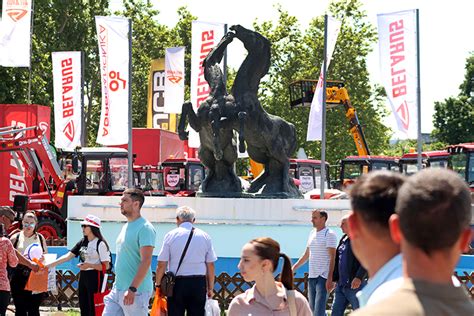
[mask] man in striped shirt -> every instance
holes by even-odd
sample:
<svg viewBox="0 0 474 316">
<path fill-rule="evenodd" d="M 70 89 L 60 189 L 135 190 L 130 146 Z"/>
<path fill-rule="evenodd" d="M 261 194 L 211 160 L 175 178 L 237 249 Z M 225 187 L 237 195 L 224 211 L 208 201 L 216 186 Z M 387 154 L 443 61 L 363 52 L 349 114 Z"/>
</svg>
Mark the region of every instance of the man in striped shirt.
<svg viewBox="0 0 474 316">
<path fill-rule="evenodd" d="M 308 299 L 314 316 L 324 316 L 326 313 L 326 306 L 328 294 L 334 287 L 332 279 L 334 267 L 337 243 L 337 236 L 333 231 L 326 227 L 326 222 L 328 218 L 327 212 L 323 210 L 313 210 L 311 221 L 314 227 L 309 236 L 306 249 L 303 255 L 298 260 L 293 267 L 294 272 L 297 269 L 309 259 L 309 286 Z"/>
</svg>

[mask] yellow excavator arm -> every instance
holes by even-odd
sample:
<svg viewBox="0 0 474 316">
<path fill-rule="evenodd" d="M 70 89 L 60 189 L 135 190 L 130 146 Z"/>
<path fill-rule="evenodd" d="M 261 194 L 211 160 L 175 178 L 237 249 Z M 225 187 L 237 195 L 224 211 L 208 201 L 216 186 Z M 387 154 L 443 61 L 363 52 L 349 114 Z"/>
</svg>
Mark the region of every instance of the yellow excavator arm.
<svg viewBox="0 0 474 316">
<path fill-rule="evenodd" d="M 353 137 L 359 156 L 365 156 L 370 155 L 370 151 L 368 146 L 361 126 L 355 109 L 352 105 L 347 91 L 342 82 L 336 81 L 329 81 L 328 79 L 327 84 L 326 93 L 327 95 L 326 102 L 329 107 L 333 107 L 339 105 L 343 105 L 346 111 L 345 115 L 349 122 L 350 128 L 349 127 L 350 132 Z"/>
</svg>

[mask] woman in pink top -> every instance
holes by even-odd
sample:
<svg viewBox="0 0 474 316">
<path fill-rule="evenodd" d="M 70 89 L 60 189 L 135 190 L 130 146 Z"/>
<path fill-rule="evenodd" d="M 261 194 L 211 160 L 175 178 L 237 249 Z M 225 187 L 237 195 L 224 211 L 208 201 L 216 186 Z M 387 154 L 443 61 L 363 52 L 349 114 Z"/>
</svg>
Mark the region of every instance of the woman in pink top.
<svg viewBox="0 0 474 316">
<path fill-rule="evenodd" d="M 14 248 L 11 242 L 8 238 L 4 237 L 4 225 L 0 223 L 0 316 L 4 316 L 6 314 L 6 310 L 10 300 L 10 283 L 8 277 L 7 270 L 7 266 L 16 267 L 18 263 L 18 259 L 15 253 Z"/>
<path fill-rule="evenodd" d="M 291 261 L 285 254 L 281 253 L 279 243 L 272 239 L 267 237 L 263 237 L 252 240 L 243 247 L 240 261 L 238 267 L 245 281 L 249 282 L 255 281 L 254 286 L 233 299 L 229 307 L 228 315 L 232 316 L 237 315 L 254 315 L 311 316 L 312 314 L 308 303 L 306 299 L 300 292 L 293 290 L 293 273 L 291 267 Z M 281 273 L 280 282 L 276 282 L 273 274 L 277 267 L 280 256 L 283 258 L 283 268 Z"/>
</svg>

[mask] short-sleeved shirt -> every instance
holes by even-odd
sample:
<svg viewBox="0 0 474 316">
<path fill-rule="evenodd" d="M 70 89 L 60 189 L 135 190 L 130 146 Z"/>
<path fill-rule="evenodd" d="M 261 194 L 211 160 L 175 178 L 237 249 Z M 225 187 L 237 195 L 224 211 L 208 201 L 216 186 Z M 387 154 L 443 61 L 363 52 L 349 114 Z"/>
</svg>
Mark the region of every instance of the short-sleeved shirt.
<svg viewBox="0 0 474 316">
<path fill-rule="evenodd" d="M 210 236 L 205 232 L 195 227 L 194 233 L 182 263 L 177 274 L 178 276 L 195 275 L 206 275 L 207 268 L 206 264 L 217 260 Z M 172 230 L 165 235 L 162 247 L 158 256 L 158 260 L 161 261 L 168 262 L 168 270 L 176 273 L 177 268 L 186 243 L 189 237 L 190 232 L 193 226 L 189 221 L 181 224 L 178 228 Z"/>
<path fill-rule="evenodd" d="M 326 227 L 318 232 L 315 227 L 311 232 L 308 239 L 307 246 L 309 249 L 309 278 L 316 278 L 320 276 L 327 279 L 329 273 L 330 257 L 328 252 L 328 248 L 332 248 L 336 249 L 337 245 L 337 236 L 333 231 Z"/>
<path fill-rule="evenodd" d="M 15 252 L 14 248 L 11 242 L 8 238 L 4 237 L 0 237 L 0 291 L 10 291 L 10 283 L 8 277 L 6 268 L 8 266 L 12 267 L 16 267 L 18 263 L 18 259 Z"/>
<path fill-rule="evenodd" d="M 20 231 L 20 232 L 12 237 L 12 240 L 16 239 L 16 248 L 20 253 L 24 254 L 24 251 L 32 244 L 36 243 L 40 245 L 43 250 L 44 253 L 47 253 L 47 249 L 43 243 L 43 239 L 44 239 L 40 234 L 36 233 L 29 237 L 25 236 L 23 231 Z"/>
<path fill-rule="evenodd" d="M 94 264 L 99 264 L 103 262 L 110 262 L 110 252 L 106 246 L 105 242 L 101 241 L 97 238 L 92 239 L 94 240 L 89 241 L 85 238 L 81 240 L 70 250 L 75 256 L 80 258 L 80 262 Z M 94 270 L 92 267 L 86 270 Z"/>
<path fill-rule="evenodd" d="M 266 297 L 262 296 L 257 290 L 255 285 L 233 299 L 229 307 L 228 316 L 250 315 L 265 315 L 286 316 L 290 315 L 288 300 L 285 289 L 281 283 L 277 283 L 277 293 L 274 295 Z M 295 290 L 295 302 L 297 314 L 299 316 L 311 316 L 312 314 L 307 299 L 299 292 Z"/>
<path fill-rule="evenodd" d="M 134 279 L 141 261 L 140 248 L 148 246 L 155 247 L 156 232 L 152 224 L 143 217 L 139 217 L 139 218 L 131 222 L 126 223 L 123 227 L 116 241 L 116 248 L 117 252 L 115 264 L 115 272 L 116 276 L 115 283 L 116 290 L 126 291 L 130 287 L 133 280 Z M 144 279 L 137 289 L 139 293 L 151 293 L 153 289 L 151 266 L 150 266 Z"/>
</svg>

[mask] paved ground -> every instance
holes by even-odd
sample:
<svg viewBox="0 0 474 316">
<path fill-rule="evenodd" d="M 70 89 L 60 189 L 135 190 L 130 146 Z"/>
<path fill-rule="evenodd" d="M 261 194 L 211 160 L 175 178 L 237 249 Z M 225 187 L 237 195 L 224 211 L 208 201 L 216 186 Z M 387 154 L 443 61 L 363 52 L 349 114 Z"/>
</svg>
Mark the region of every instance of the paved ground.
<svg viewBox="0 0 474 316">
<path fill-rule="evenodd" d="M 57 308 L 51 307 L 40 307 L 40 315 L 43 316 L 67 316 L 76 315 L 74 314 L 80 315 L 80 311 L 79 308 L 75 309 L 68 308 L 67 310 L 59 311 L 57 311 Z M 9 316 L 14 316 L 14 306 L 10 305 L 7 311 L 6 315 Z"/>
</svg>

